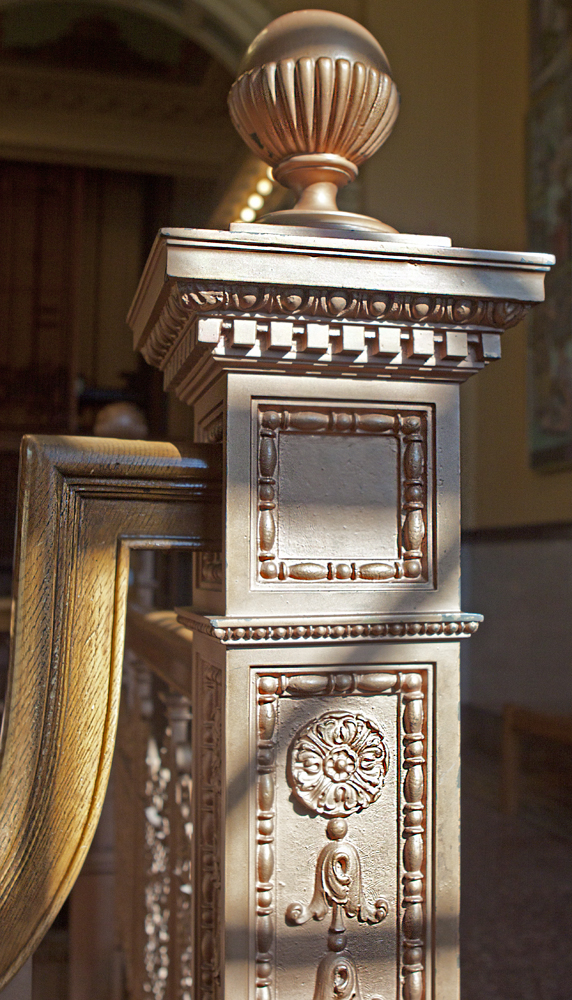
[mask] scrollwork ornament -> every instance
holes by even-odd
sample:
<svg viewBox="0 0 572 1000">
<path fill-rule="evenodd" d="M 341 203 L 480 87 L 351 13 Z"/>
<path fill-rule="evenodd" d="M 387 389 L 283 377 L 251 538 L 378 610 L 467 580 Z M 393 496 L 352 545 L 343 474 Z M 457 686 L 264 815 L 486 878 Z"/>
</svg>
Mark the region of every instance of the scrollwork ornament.
<svg viewBox="0 0 572 1000">
<path fill-rule="evenodd" d="M 257 754 L 256 921 L 256 1000 L 277 1000 L 274 976 L 273 928 L 276 920 L 275 805 L 280 719 L 278 704 L 281 699 L 306 699 L 345 695 L 385 695 L 399 698 L 396 770 L 400 792 L 398 845 L 403 837 L 400 867 L 401 894 L 394 913 L 399 939 L 400 973 L 399 1000 L 423 1000 L 425 994 L 426 928 L 427 889 L 425 879 L 427 826 L 425 801 L 427 790 L 426 704 L 428 695 L 423 672 L 367 670 L 363 672 L 337 670 L 325 672 L 297 674 L 277 671 L 257 675 Z M 364 887 L 360 849 L 349 833 L 349 816 L 329 816 L 325 826 L 326 842 L 319 851 L 313 866 L 312 889 L 302 901 L 293 893 L 280 918 L 294 928 L 330 917 L 325 944 L 327 951 L 318 962 L 312 1000 L 362 1000 L 359 980 L 361 974 L 349 947 L 347 922 L 353 919 L 370 926 L 373 937 L 383 933 L 380 924 L 392 915 L 393 905 L 382 896 L 369 896 Z M 361 712 L 330 712 L 306 724 L 290 742 L 289 766 L 297 740 L 326 718 L 332 717 L 339 722 L 346 716 L 355 719 Z M 362 716 L 381 736 L 379 724 L 367 714 Z M 364 1000 L 382 1000 L 379 996 L 369 994 Z"/>
<path fill-rule="evenodd" d="M 338 711 L 325 713 L 302 728 L 291 743 L 288 760 L 288 780 L 294 795 L 310 810 L 328 817 L 344 817 L 363 810 L 379 798 L 389 763 L 388 749 L 383 735 L 376 722 L 361 713 Z"/>
<path fill-rule="evenodd" d="M 331 921 L 328 933 L 327 945 L 329 953 L 323 958 L 318 966 L 313 1000 L 333 1000 L 339 998 L 350 1000 L 361 1000 L 356 967 L 352 956 L 347 947 L 347 937 L 344 919 L 356 917 L 361 923 L 378 924 L 385 919 L 389 911 L 388 901 L 383 897 L 376 899 L 373 905 L 368 902 L 364 893 L 360 858 L 357 848 L 349 842 L 343 842 L 348 830 L 347 821 L 342 818 L 333 818 L 328 821 L 326 833 L 331 842 L 321 850 L 316 866 L 314 895 L 308 905 L 298 902 L 291 903 L 286 910 L 286 921 L 291 924 L 302 925 L 312 918 L 321 922 L 331 908 Z"/>
<path fill-rule="evenodd" d="M 317 860 L 314 893 L 311 901 L 308 905 L 298 902 L 291 903 L 286 912 L 286 919 L 291 924 L 302 925 L 312 918 L 319 921 L 323 919 L 331 908 L 338 908 L 337 919 L 340 919 L 342 910 L 349 918 L 356 917 L 361 923 L 376 924 L 384 920 L 389 910 L 387 900 L 381 897 L 371 904 L 366 900 L 363 888 L 361 866 L 359 854 L 355 846 L 349 842 L 341 842 L 347 833 L 347 822 L 340 818 L 329 821 L 327 834 L 332 842 L 326 845 L 322 850 Z M 344 927 L 340 925 L 331 929 L 335 936 L 342 933 Z"/>
<path fill-rule="evenodd" d="M 317 971 L 316 984 L 313 1000 L 361 1000 L 361 996 L 355 964 L 350 955 L 346 954 L 329 953 L 321 961 Z"/>
</svg>

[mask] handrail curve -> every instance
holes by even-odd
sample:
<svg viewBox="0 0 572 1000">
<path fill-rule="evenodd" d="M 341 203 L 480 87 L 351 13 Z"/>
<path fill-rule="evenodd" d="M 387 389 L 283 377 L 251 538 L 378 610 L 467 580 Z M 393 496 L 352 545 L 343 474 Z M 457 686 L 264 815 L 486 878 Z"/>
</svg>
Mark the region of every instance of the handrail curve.
<svg viewBox="0 0 572 1000">
<path fill-rule="evenodd" d="M 114 746 L 120 689 L 130 548 L 180 547 L 220 549 L 220 449 L 215 445 L 192 445 L 185 456 L 172 444 L 88 438 L 26 436 L 22 444 L 9 680 L 0 746 L 0 990 L 14 975 L 39 944 L 73 885 L 93 837 L 104 798 Z"/>
</svg>

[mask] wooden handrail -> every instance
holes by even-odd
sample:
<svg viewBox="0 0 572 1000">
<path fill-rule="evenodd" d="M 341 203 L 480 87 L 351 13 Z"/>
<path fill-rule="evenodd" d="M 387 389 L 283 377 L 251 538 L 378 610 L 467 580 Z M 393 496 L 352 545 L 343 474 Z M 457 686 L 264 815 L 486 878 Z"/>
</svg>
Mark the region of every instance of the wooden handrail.
<svg viewBox="0 0 572 1000">
<path fill-rule="evenodd" d="M 220 549 L 220 458 L 218 446 L 192 445 L 186 458 L 171 444 L 94 439 L 28 436 L 22 445 L 14 593 L 15 605 L 8 690 L 2 734 L 0 766 L 0 989 L 9 981 L 36 947 L 73 885 L 95 831 L 105 793 L 114 744 L 119 697 L 130 548 L 176 547 Z"/>
</svg>

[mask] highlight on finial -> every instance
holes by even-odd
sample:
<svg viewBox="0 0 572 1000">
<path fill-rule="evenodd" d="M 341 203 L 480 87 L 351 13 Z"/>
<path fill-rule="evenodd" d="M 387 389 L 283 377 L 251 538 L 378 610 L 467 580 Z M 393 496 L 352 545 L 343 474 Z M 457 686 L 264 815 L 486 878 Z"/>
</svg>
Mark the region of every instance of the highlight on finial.
<svg viewBox="0 0 572 1000">
<path fill-rule="evenodd" d="M 270 166 L 277 181 L 294 190 L 298 200 L 294 208 L 264 216 L 263 223 L 333 229 L 396 232 L 390 226 L 364 216 L 338 211 L 336 199 L 338 189 L 357 177 L 358 167 L 386 141 L 395 123 L 399 108 L 399 97 L 385 53 L 374 37 L 362 26 L 344 15 L 322 10 L 302 10 L 280 16 L 259 33 L 247 51 L 228 97 L 232 121 L 249 148 Z"/>
</svg>

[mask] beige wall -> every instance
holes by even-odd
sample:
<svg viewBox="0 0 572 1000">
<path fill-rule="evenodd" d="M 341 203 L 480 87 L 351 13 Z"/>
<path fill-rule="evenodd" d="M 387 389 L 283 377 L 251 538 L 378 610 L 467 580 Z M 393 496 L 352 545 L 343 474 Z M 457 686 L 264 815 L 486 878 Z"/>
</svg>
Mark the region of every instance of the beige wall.
<svg viewBox="0 0 572 1000">
<path fill-rule="evenodd" d="M 386 50 L 401 96 L 400 116 L 391 139 L 364 171 L 367 208 L 404 232 L 451 235 L 455 243 L 473 243 L 477 234 L 477 135 L 475 125 L 477 114 L 477 37 L 474 29 L 476 0 L 405 0 L 369 0 L 364 8 L 367 24 Z"/>
<path fill-rule="evenodd" d="M 470 474 L 471 494 L 465 498 L 467 527 L 483 527 L 568 521 L 572 520 L 572 472 L 542 473 L 529 469 L 527 446 L 527 351 L 526 328 L 522 325 L 506 334 L 503 345 L 503 360 L 490 368 L 463 391 L 466 396 L 465 419 L 474 422 L 475 430 L 472 441 Z M 526 245 L 526 149 L 528 4 L 527 0 L 479 0 L 481 41 L 480 74 L 479 244 L 514 249 Z"/>
<path fill-rule="evenodd" d="M 517 250 L 526 248 L 526 125 L 528 77 L 528 0 L 364 0 L 360 17 L 385 47 L 403 99 L 400 119 L 388 144 L 364 170 L 364 209 L 405 231 L 449 234 L 457 245 Z M 534 473 L 528 466 L 526 395 L 527 363 L 526 328 L 522 325 L 504 335 L 503 359 L 463 386 L 463 520 L 466 528 L 495 527 L 571 520 L 572 511 L 572 472 Z M 343 8 L 357 16 L 360 6 L 352 3 Z"/>
</svg>

